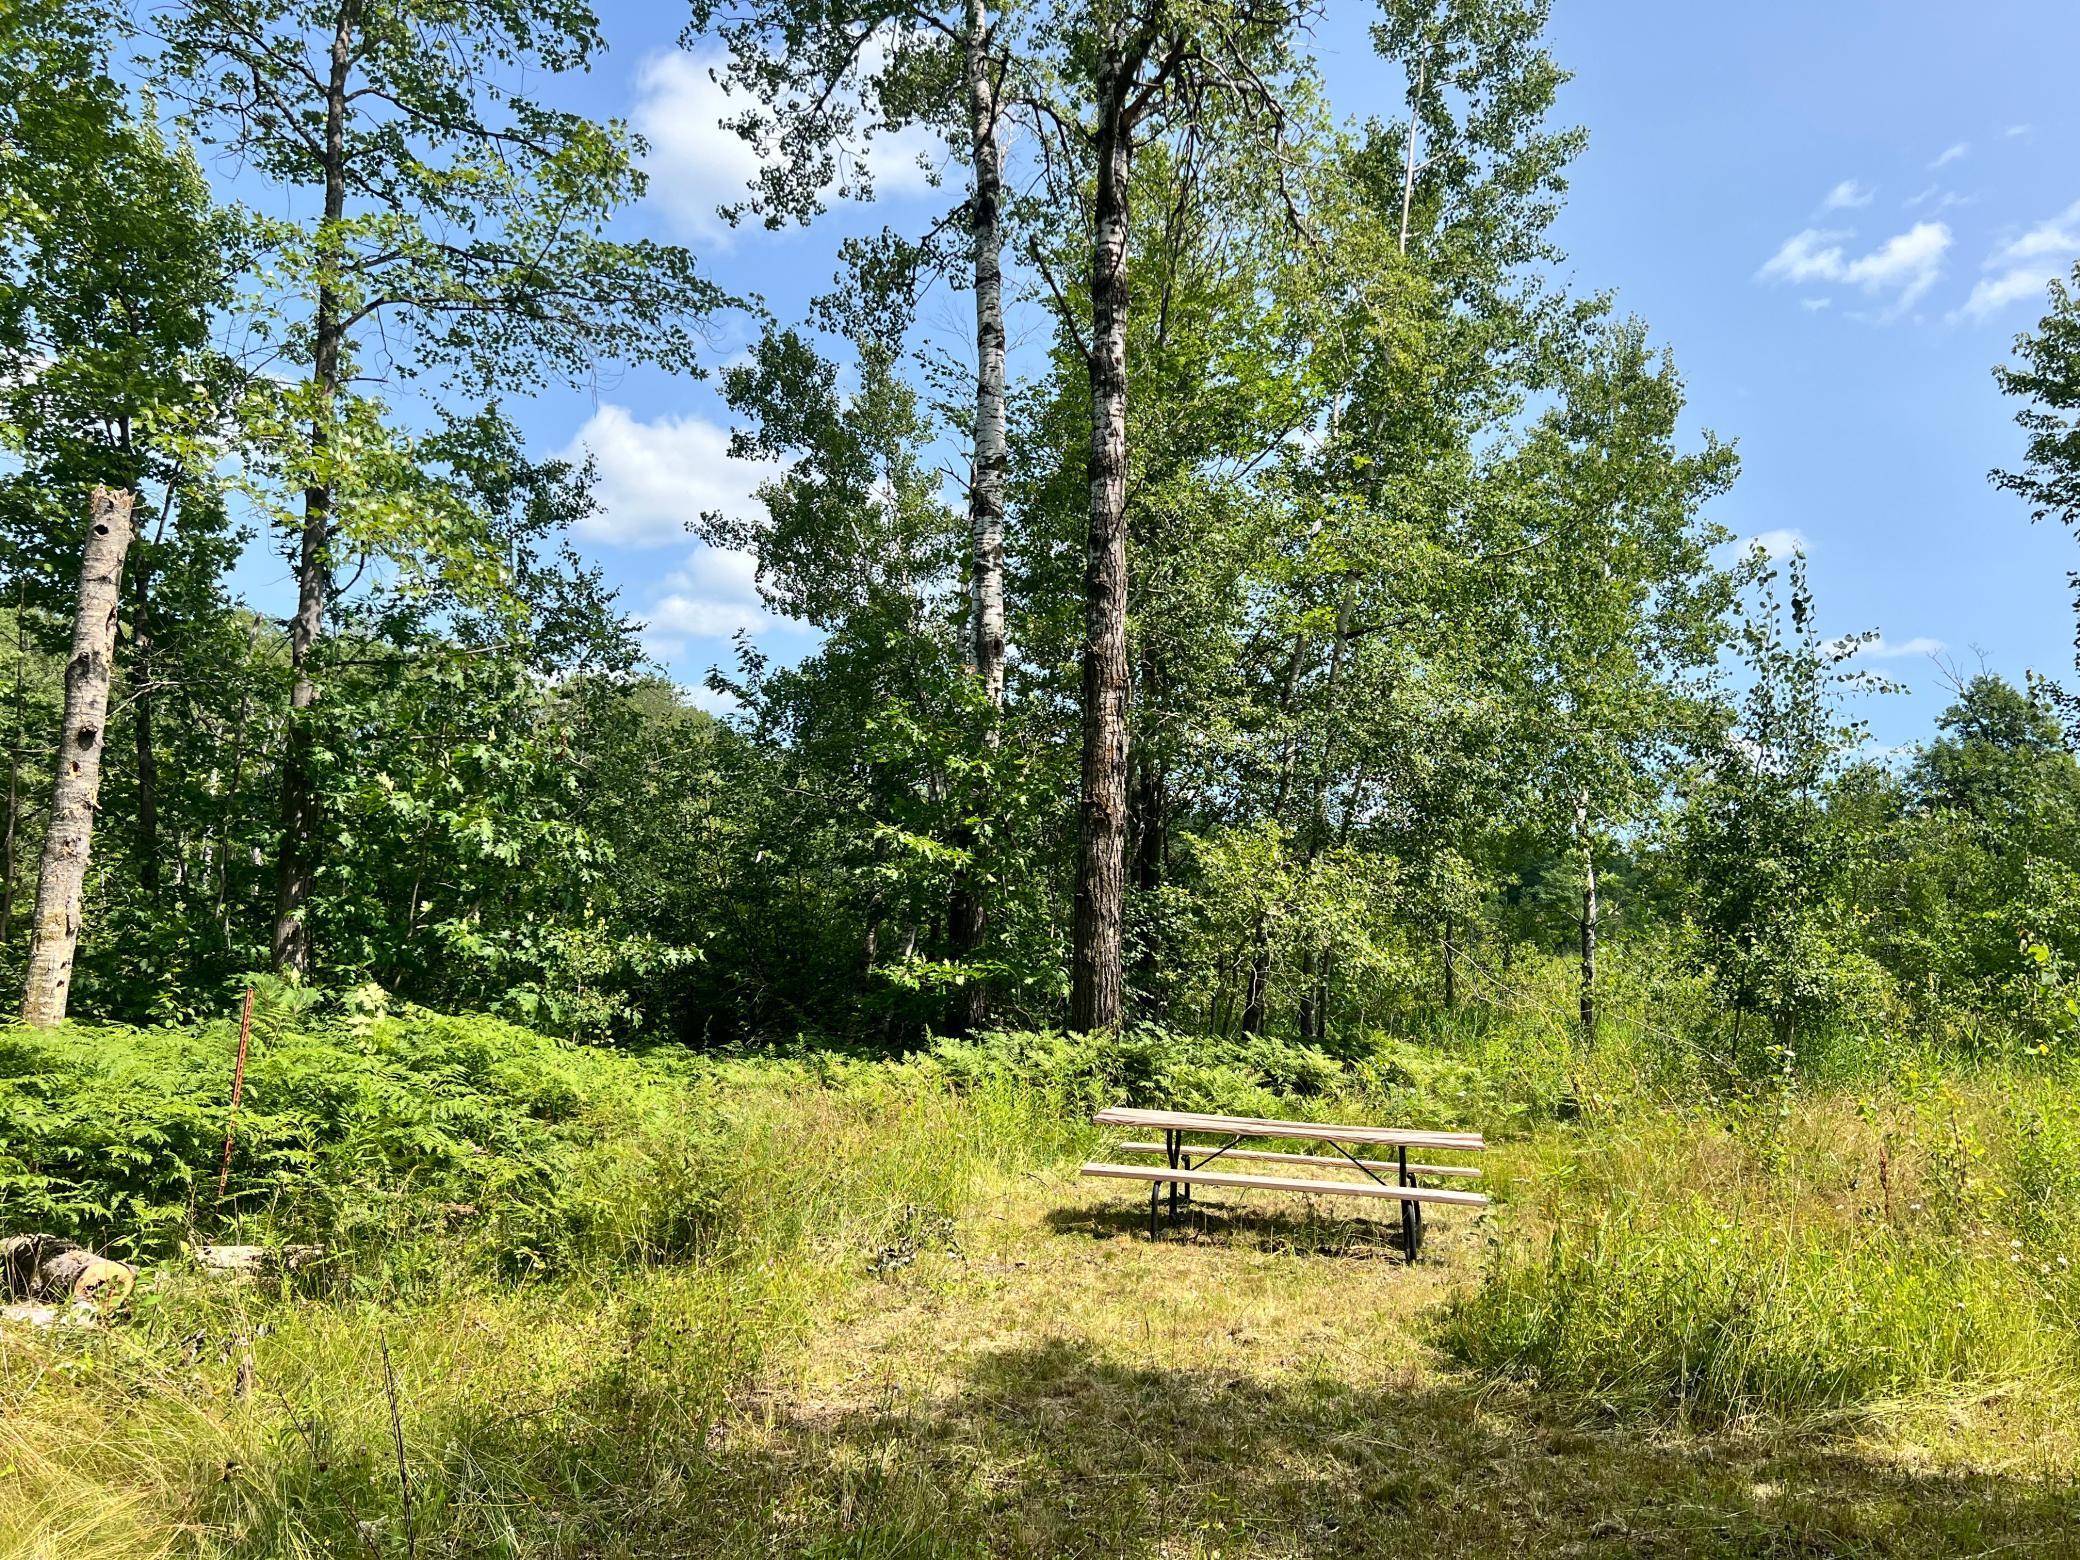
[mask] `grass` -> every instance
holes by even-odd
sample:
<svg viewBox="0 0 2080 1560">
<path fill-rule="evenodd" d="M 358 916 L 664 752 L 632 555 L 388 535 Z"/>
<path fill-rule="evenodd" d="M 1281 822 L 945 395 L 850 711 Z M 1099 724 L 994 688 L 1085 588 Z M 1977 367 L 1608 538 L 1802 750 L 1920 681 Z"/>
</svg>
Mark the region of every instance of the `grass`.
<svg viewBox="0 0 2080 1560">
<path fill-rule="evenodd" d="M 429 1210 L 456 1188 L 430 1170 L 383 1224 L 359 1200 L 328 1227 L 335 1260 L 289 1280 L 224 1283 L 167 1259 L 124 1323 L 78 1334 L 0 1327 L 0 1554 L 31 1556 L 673 1556 L 1733 1554 L 2080 1554 L 2074 1289 L 2060 1261 L 2080 1226 L 2074 1093 L 2053 1076 L 1902 1071 L 1872 1090 L 1556 1110 L 1553 1098 L 1613 1099 L 1633 1076 L 1616 1041 L 1608 1080 L 1543 1059 L 1532 1090 L 1498 1072 L 1499 1036 L 1473 1032 L 1420 1048 L 1386 1046 L 1328 1074 L 1307 1057 L 1213 1058 L 1187 1074 L 1158 1047 L 1120 1059 L 1034 1039 L 903 1065 L 803 1056 L 707 1064 L 544 1058 L 642 1096 L 638 1110 L 575 1097 L 536 1124 L 556 1141 L 557 1184 L 513 1183 L 514 1222 L 495 1177 L 475 1182 L 484 1206 L 445 1225 Z M 1345 1202 L 1202 1195 L 1183 1234 L 1150 1245 L 1132 1189 L 1077 1179 L 1091 1096 L 1196 1078 L 1309 1113 L 1478 1122 L 1493 1131 L 1491 1215 L 1439 1212 L 1420 1265 L 1400 1263 L 1392 1220 Z M 545 1243 L 541 1208 L 576 1210 L 591 1235 Z"/>
</svg>

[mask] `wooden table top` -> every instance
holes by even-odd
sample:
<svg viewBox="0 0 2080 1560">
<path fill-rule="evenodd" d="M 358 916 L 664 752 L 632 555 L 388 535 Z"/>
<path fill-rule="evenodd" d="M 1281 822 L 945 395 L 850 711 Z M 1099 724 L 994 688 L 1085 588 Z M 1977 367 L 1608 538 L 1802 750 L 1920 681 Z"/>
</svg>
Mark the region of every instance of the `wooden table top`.
<svg viewBox="0 0 2080 1560">
<path fill-rule="evenodd" d="M 1281 1138 L 1447 1150 L 1482 1151 L 1486 1144 L 1480 1133 L 1421 1130 L 1227 1116 L 1201 1113 L 1110 1107 L 1097 1112 L 1092 1120 L 1099 1125 L 1138 1127 L 1170 1131 Z"/>
</svg>

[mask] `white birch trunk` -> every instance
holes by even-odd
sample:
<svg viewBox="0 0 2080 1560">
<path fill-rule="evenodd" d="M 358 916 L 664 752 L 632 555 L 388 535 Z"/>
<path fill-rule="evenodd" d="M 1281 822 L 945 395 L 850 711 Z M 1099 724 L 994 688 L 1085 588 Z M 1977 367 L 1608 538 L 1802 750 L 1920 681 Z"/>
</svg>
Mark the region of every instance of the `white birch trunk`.
<svg viewBox="0 0 2080 1560">
<path fill-rule="evenodd" d="M 65 669 L 65 707 L 48 826 L 43 846 L 22 1009 L 24 1023 L 51 1027 L 65 1019 L 82 917 L 83 891 L 97 809 L 124 559 L 131 541 L 133 494 L 97 487 L 92 494 L 70 656 Z"/>
</svg>

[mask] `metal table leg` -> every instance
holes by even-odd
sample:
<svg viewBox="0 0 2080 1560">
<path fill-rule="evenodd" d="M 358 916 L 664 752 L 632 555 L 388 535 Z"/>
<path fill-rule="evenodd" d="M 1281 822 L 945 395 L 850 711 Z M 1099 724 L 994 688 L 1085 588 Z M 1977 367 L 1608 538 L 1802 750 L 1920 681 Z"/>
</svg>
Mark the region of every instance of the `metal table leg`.
<svg viewBox="0 0 2080 1560">
<path fill-rule="evenodd" d="M 1404 1200 L 1400 1203 L 1405 1262 L 1411 1264 L 1416 1260 L 1422 1238 L 1420 1205 L 1412 1200 Z M 1416 1183 L 1408 1167 L 1407 1147 L 1403 1146 L 1398 1151 L 1399 1185 L 1410 1188 Z"/>
<path fill-rule="evenodd" d="M 1167 1131 L 1166 1136 L 1166 1146 L 1169 1166 L 1174 1170 L 1179 1168 L 1182 1155 L 1182 1131 Z M 1177 1221 L 1180 1213 L 1180 1199 L 1181 1183 L 1174 1180 L 1169 1183 L 1169 1216 L 1173 1224 Z"/>
</svg>

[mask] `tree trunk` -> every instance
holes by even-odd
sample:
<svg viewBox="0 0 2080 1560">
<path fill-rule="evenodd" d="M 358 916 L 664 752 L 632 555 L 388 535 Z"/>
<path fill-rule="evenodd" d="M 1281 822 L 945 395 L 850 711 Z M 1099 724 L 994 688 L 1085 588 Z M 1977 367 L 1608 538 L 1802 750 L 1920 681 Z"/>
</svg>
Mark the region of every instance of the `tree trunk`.
<svg viewBox="0 0 2080 1560">
<path fill-rule="evenodd" d="M 1303 632 L 1295 636 L 1288 663 L 1282 710 L 1289 727 L 1282 749 L 1277 788 L 1270 812 L 1273 822 L 1282 825 L 1296 775 L 1302 724 L 1296 717 L 1299 685 L 1309 639 Z M 1251 935 L 1251 960 L 1245 994 L 1241 1029 L 1244 1034 L 1260 1033 L 1265 1022 L 1271 974 L 1270 911 L 1268 906 L 1258 912 Z"/>
<path fill-rule="evenodd" d="M 330 549 L 333 491 L 327 469 L 330 424 L 342 374 L 343 329 L 337 284 L 328 267 L 337 259 L 339 226 L 345 215 L 346 176 L 344 127 L 353 38 L 358 16 L 357 0 L 345 0 L 338 12 L 330 56 L 323 153 L 324 191 L 319 243 L 323 251 L 314 318 L 312 384 L 318 393 L 311 431 L 313 482 L 305 489 L 305 512 L 299 551 L 297 609 L 288 630 L 293 678 L 281 785 L 282 835 L 277 867 L 277 901 L 272 940 L 272 962 L 277 971 L 304 977 L 311 969 L 311 951 L 305 913 L 314 878 L 319 806 L 312 768 L 313 733 L 307 712 L 318 697 L 309 662 L 323 630 L 330 580 Z"/>
<path fill-rule="evenodd" d="M 987 15 L 983 0 L 966 0 L 965 66 L 971 119 L 973 178 L 970 209 L 976 319 L 977 369 L 970 490 L 972 659 L 993 714 L 1002 709 L 1005 693 L 1004 506 L 1009 463 L 1005 411 L 1006 336 L 1002 297 L 1001 250 L 1002 149 L 998 138 L 999 104 L 989 72 Z M 987 906 L 980 887 L 973 829 L 962 830 L 971 861 L 956 873 L 949 906 L 949 930 L 955 959 L 970 959 L 982 949 L 987 932 Z M 958 991 L 953 1016 L 954 1031 L 967 1034 L 988 1021 L 989 994 L 987 982 L 971 974 Z M 985 739 L 993 750 L 998 740 L 994 719 Z"/>
<path fill-rule="evenodd" d="M 246 737 L 251 723 L 250 672 L 259 637 L 260 620 L 249 617 L 247 651 L 240 668 L 240 702 L 236 723 L 231 733 L 231 772 L 222 804 L 219 855 L 218 911 L 224 947 L 230 950 L 233 936 L 230 881 L 230 863 L 233 847 L 234 822 L 239 816 L 239 801 L 242 791 Z"/>
<path fill-rule="evenodd" d="M 1240 1030 L 1243 1035 L 1262 1034 L 1265 1025 L 1271 967 L 1270 953 L 1266 923 L 1260 917 L 1253 937 L 1253 952 L 1247 980 Z"/>
<path fill-rule="evenodd" d="M 1580 921 L 1580 1024 L 1584 1044 L 1595 1042 L 1598 1021 L 1596 1004 L 1598 896 L 1593 836 L 1590 828 L 1588 792 L 1584 790 L 1577 796 L 1576 819 L 1583 876 Z"/>
<path fill-rule="evenodd" d="M 1130 881 L 1136 893 L 1145 896 L 1161 888 L 1167 872 L 1169 828 L 1169 796 L 1166 776 L 1146 743 L 1134 751 L 1132 762 L 1133 781 L 1130 799 Z M 1167 948 L 1152 937 L 1143 938 L 1137 948 L 1134 989 L 1142 1017 L 1158 1022 L 1164 1021 L 1168 1011 L 1168 994 L 1160 978 Z"/>
<path fill-rule="evenodd" d="M 75 616 L 72 648 L 65 672 L 65 706 L 48 827 L 44 842 L 22 1009 L 25 1024 L 51 1026 L 65 1018 L 81 920 L 84 881 L 90 855 L 102 761 L 124 558 L 131 540 L 133 494 L 96 487 L 93 493 Z"/>
<path fill-rule="evenodd" d="M 1125 524 L 1129 191 L 1133 133 L 1126 106 L 1135 65 L 1113 53 L 1102 62 L 1097 83 L 1096 196 L 1090 284 L 1094 319 L 1088 368 L 1092 400 L 1082 693 L 1082 741 L 1077 880 L 1074 911 L 1070 1027 L 1082 1032 L 1118 1028 L 1121 1016 L 1128 726 L 1127 569 Z"/>
<path fill-rule="evenodd" d="M 972 551 L 973 654 L 977 673 L 992 708 L 1002 708 L 1005 689 L 1004 514 L 1009 465 L 1005 409 L 1006 331 L 1003 311 L 1001 210 L 1003 153 L 998 134 L 1000 107 L 989 71 L 987 19 L 983 0 L 967 0 L 966 71 L 970 110 L 974 172 L 970 215 L 973 250 L 977 359 L 970 508 Z"/>
</svg>

